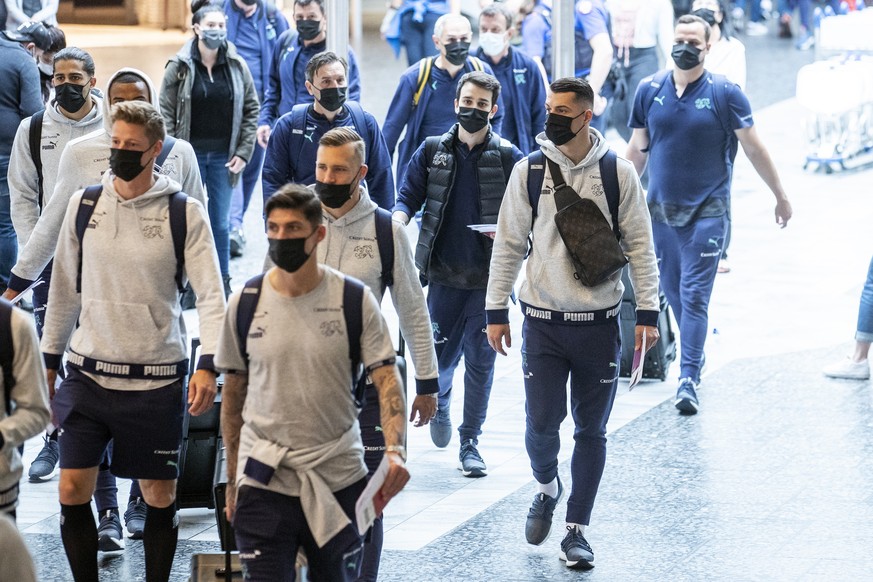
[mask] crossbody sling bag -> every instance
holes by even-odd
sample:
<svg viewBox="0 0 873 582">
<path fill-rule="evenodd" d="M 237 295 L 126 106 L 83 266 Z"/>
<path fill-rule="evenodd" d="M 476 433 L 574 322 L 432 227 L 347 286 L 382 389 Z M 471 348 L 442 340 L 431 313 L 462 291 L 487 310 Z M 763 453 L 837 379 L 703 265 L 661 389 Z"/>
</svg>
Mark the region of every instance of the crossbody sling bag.
<svg viewBox="0 0 873 582">
<path fill-rule="evenodd" d="M 574 189 L 566 184 L 558 164 L 546 156 L 554 189 L 554 195 L 557 211 L 554 220 L 562 240 L 570 255 L 575 270 L 574 277 L 587 287 L 594 287 L 604 282 L 629 263 L 619 243 L 619 235 L 608 222 L 599 207 L 593 200 L 581 198 Z"/>
</svg>

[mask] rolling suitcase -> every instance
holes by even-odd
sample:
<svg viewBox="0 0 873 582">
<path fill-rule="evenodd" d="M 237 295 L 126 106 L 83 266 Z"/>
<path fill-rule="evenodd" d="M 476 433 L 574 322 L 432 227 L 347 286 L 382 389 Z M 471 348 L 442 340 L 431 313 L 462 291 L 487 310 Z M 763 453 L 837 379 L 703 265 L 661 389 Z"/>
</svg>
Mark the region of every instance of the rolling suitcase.
<svg viewBox="0 0 873 582">
<path fill-rule="evenodd" d="M 643 378 L 665 380 L 670 364 L 676 359 L 676 340 L 670 315 L 670 309 L 664 294 L 659 291 L 660 311 L 658 319 L 658 329 L 660 336 L 658 343 L 648 351 L 645 357 L 643 367 Z M 622 340 L 620 367 L 620 377 L 630 377 L 633 359 L 636 317 L 636 303 L 633 288 L 628 275 L 629 271 L 626 267 L 622 274 L 622 280 L 625 286 L 620 308 L 620 324 Z"/>
</svg>

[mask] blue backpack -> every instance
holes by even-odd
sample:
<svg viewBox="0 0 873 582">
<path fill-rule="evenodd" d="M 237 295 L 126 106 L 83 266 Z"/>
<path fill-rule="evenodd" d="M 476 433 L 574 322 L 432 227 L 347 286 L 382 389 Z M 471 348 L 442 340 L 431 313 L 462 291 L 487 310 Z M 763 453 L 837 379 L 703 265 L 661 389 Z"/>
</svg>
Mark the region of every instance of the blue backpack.
<svg viewBox="0 0 873 582">
<path fill-rule="evenodd" d="M 307 112 L 311 104 L 306 103 L 302 103 L 294 106 L 290 112 L 285 115 L 291 115 L 291 140 L 289 148 L 293 160 L 297 160 L 303 148 L 305 142 L 304 138 L 306 117 Z M 356 132 L 363 138 L 367 132 L 366 116 L 360 104 L 354 101 L 346 101 L 345 104 L 352 119 L 352 125 Z M 369 140 L 365 139 L 364 141 L 369 144 Z"/>
</svg>

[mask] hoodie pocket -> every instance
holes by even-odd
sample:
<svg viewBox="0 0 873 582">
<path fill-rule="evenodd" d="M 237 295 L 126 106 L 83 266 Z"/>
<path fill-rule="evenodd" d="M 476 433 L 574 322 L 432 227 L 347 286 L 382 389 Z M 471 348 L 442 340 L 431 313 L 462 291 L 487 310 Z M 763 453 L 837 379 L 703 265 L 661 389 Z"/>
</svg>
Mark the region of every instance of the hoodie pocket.
<svg viewBox="0 0 873 582">
<path fill-rule="evenodd" d="M 86 300 L 83 305 L 77 337 L 73 345 L 73 350 L 88 356 L 109 361 L 123 363 L 146 363 L 161 362 L 171 359 L 175 350 L 170 341 L 170 317 L 164 325 L 157 322 L 149 305 L 138 303 L 112 302 L 100 300 Z"/>
</svg>

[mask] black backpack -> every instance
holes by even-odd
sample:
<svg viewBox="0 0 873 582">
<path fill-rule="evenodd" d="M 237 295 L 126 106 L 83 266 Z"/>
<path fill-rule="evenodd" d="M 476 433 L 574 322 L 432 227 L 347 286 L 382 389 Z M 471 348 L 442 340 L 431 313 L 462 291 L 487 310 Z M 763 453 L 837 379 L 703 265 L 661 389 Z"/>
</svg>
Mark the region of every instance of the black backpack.
<svg viewBox="0 0 873 582">
<path fill-rule="evenodd" d="M 180 294 L 186 290 L 183 284 L 183 274 L 185 262 L 185 248 L 187 233 L 187 216 L 186 212 L 187 196 L 180 191 L 170 195 L 169 208 L 169 220 L 176 261 L 176 266 L 174 278 Z M 83 240 L 98 199 L 102 193 L 102 185 L 88 186 L 84 191 L 77 210 L 75 226 L 79 247 L 76 286 L 77 293 L 81 293 L 81 285 L 83 250 Z M 169 152 L 169 147 L 164 149 Z"/>
<path fill-rule="evenodd" d="M 364 401 L 364 393 L 366 386 L 366 374 L 362 374 L 360 358 L 360 338 L 363 330 L 362 307 L 364 288 L 363 284 L 347 276 L 344 283 L 343 300 L 343 313 L 347 330 L 353 382 L 352 391 L 356 405 L 362 408 Z M 236 323 L 241 355 L 248 362 L 247 341 L 251 326 L 261 294 L 264 274 L 262 273 L 247 281 L 241 293 L 237 311 Z M 393 286 L 394 245 L 391 214 L 378 206 L 375 210 L 375 222 L 377 243 L 381 262 L 381 272 L 380 276 L 383 294 L 386 288 Z"/>
</svg>

